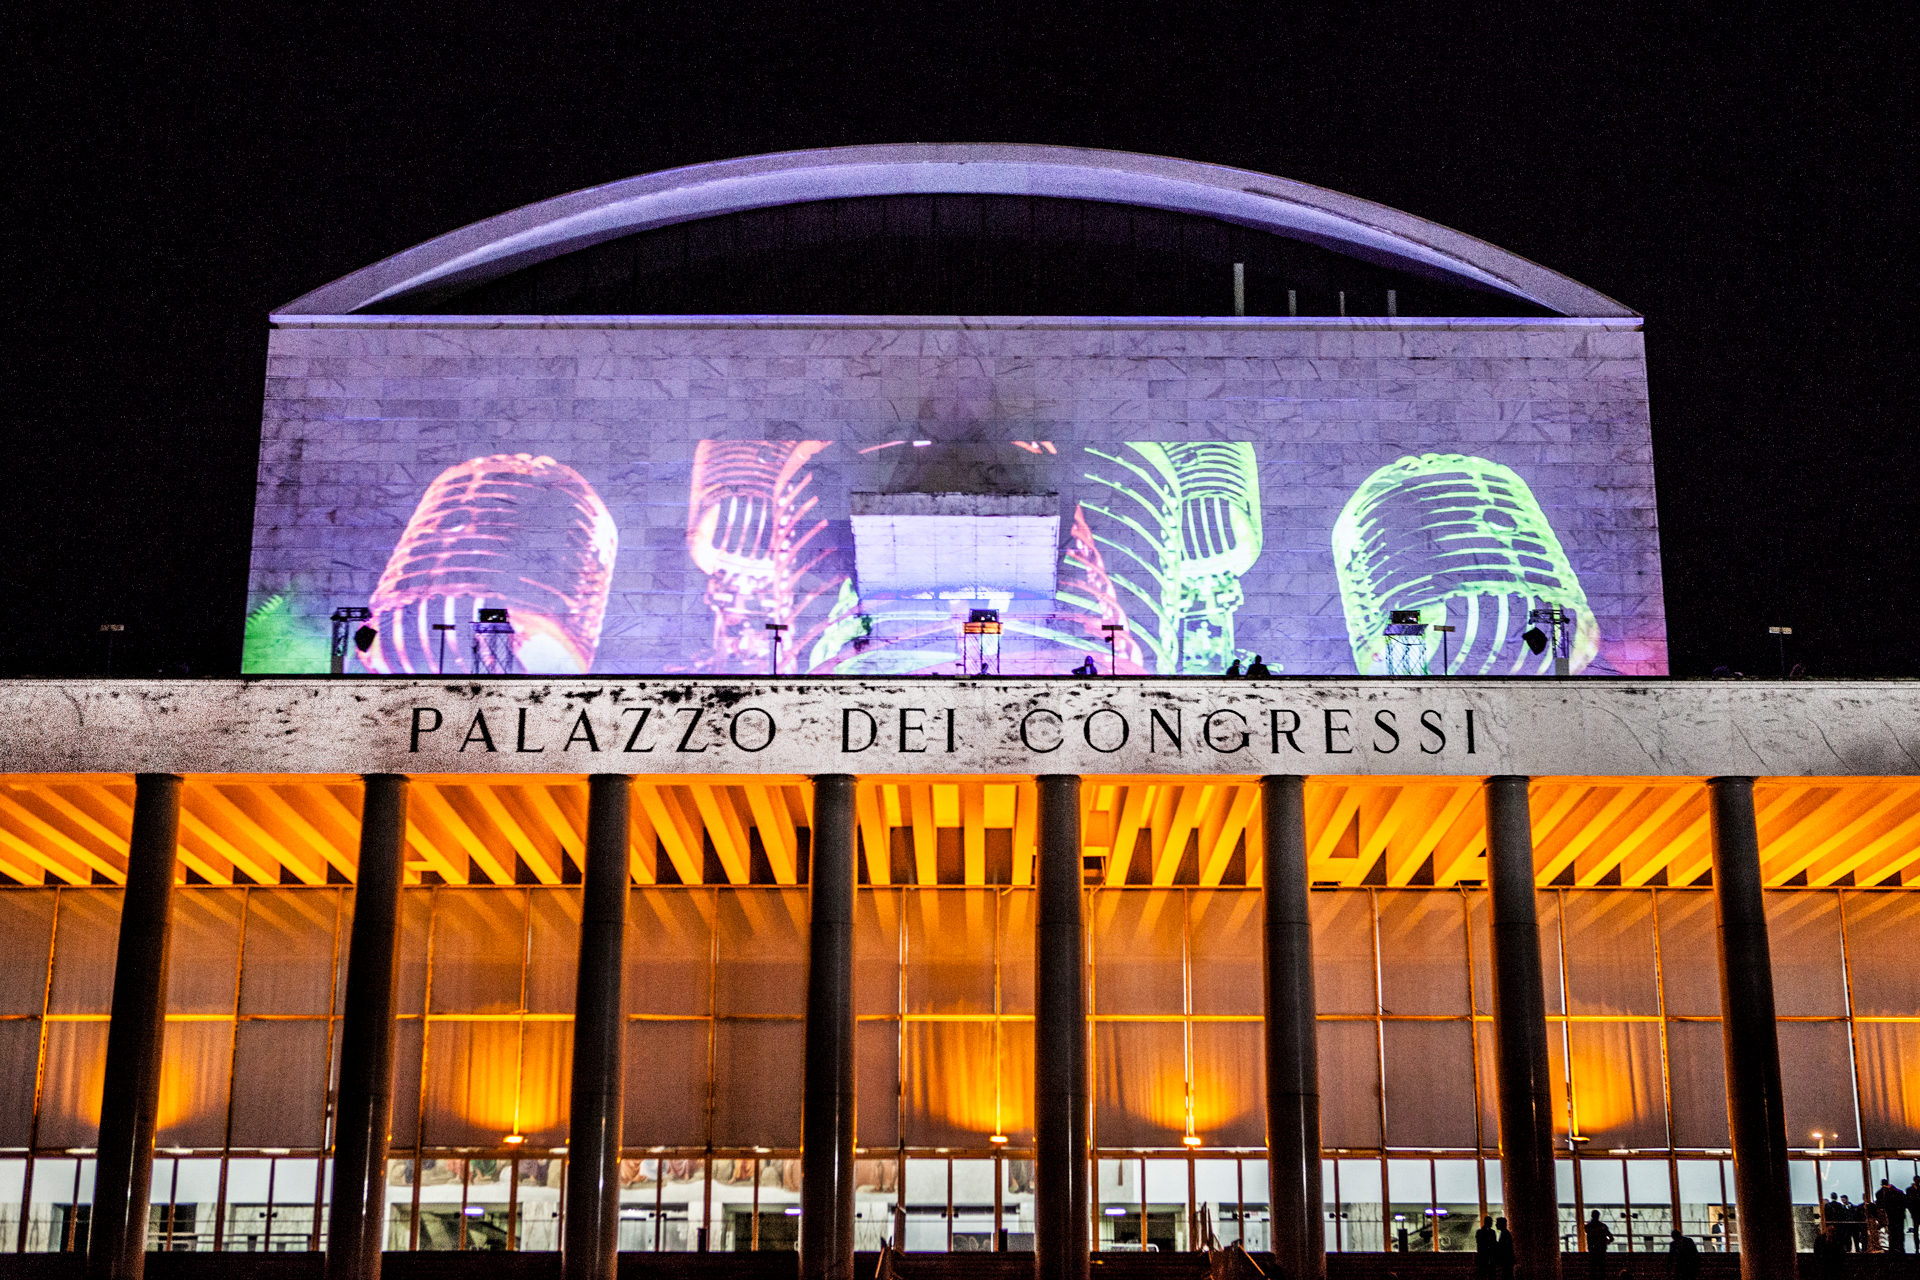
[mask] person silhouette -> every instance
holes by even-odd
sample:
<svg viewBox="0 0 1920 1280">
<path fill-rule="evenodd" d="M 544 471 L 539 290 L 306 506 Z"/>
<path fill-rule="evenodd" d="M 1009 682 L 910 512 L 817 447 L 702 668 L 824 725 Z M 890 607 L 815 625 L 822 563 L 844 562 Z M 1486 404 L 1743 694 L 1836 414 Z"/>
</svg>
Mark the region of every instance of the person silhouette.
<svg viewBox="0 0 1920 1280">
<path fill-rule="evenodd" d="M 1264 663 L 1262 655 L 1256 654 L 1252 664 L 1248 668 L 1246 673 L 1249 678 L 1270 678 L 1272 674 L 1269 668 Z"/>
<path fill-rule="evenodd" d="M 1701 1253 L 1696 1243 L 1677 1226 L 1673 1231 L 1668 1251 L 1669 1257 L 1669 1273 L 1673 1280 L 1697 1280 L 1702 1266 Z"/>
<path fill-rule="evenodd" d="M 1513 1280 L 1517 1261 L 1516 1243 L 1509 1229 L 1508 1220 L 1503 1217 L 1499 1217 L 1494 1220 L 1498 1235 L 1498 1249 L 1496 1255 L 1496 1274 L 1499 1280 Z"/>
<path fill-rule="evenodd" d="M 1081 676 L 1097 676 L 1097 668 L 1091 655 L 1088 655 L 1081 665 L 1073 669 L 1070 673 Z"/>
<path fill-rule="evenodd" d="M 1598 1280 L 1606 1275 L 1605 1256 L 1614 1240 L 1614 1233 L 1600 1218 L 1598 1209 L 1591 1212 L 1589 1221 L 1585 1225 L 1585 1249 L 1593 1258 L 1591 1274 Z"/>
<path fill-rule="evenodd" d="M 1497 1273 L 1499 1251 L 1499 1234 L 1494 1228 L 1492 1215 L 1486 1215 L 1483 1219 L 1483 1225 L 1476 1230 L 1474 1235 L 1476 1260 L 1475 1273 L 1477 1280 L 1493 1280 Z"/>
<path fill-rule="evenodd" d="M 1239 678 L 1243 674 L 1240 660 L 1236 657 L 1225 672 L 1225 676 L 1229 678 Z"/>
</svg>

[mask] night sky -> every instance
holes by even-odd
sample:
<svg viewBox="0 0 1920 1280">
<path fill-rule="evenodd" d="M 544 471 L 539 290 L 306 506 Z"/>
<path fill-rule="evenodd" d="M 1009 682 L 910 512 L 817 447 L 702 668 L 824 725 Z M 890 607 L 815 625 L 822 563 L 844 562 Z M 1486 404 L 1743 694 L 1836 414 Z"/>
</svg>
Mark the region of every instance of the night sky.
<svg viewBox="0 0 1920 1280">
<path fill-rule="evenodd" d="M 117 672 L 232 675 L 239 666 L 268 311 L 333 278 L 456 227 L 542 198 L 648 171 L 740 155 L 856 143 L 1020 141 L 1157 153 L 1277 174 L 1365 197 L 1462 229 L 1590 284 L 1645 315 L 1673 674 L 1778 673 L 1770 624 L 1795 628 L 1787 655 L 1816 677 L 1920 675 L 1913 407 L 1913 136 L 1908 49 L 1885 10 L 1636 14 L 1616 5 L 1545 19 L 1527 10 L 1339 6 L 1338 20 L 1271 6 L 1240 16 L 1213 6 L 833 6 L 826 18 L 786 5 L 726 18 L 717 5 L 586 10 L 533 5 L 481 19 L 475 6 L 409 3 L 362 16 L 311 6 L 194 6 L 127 18 L 68 6 L 30 35 L 16 27 L 9 129 L 4 487 L 0 676 L 99 673 L 106 659 L 99 623 L 122 622 Z"/>
</svg>

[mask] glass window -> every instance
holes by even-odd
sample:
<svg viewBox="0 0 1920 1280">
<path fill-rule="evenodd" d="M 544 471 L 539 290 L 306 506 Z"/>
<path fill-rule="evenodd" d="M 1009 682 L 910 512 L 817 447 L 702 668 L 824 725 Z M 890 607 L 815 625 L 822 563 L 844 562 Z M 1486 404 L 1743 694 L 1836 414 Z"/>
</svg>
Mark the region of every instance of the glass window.
<svg viewBox="0 0 1920 1280">
<path fill-rule="evenodd" d="M 1436 1148 L 1472 1148 L 1476 1141 L 1472 1033 L 1466 1022 L 1405 1022 L 1386 1020 L 1382 1024 L 1385 1066 L 1386 1144 L 1391 1147 Z"/>
<path fill-rule="evenodd" d="M 181 888 L 174 893 L 168 948 L 168 1013 L 177 1014 L 235 1013 L 236 1003 L 241 917 L 245 907 L 246 890 Z"/>
<path fill-rule="evenodd" d="M 1380 1085 L 1380 1056 L 1374 1021 L 1334 1021 L 1322 1020 L 1317 1023 L 1318 1062 L 1321 1097 L 1323 1145 L 1333 1148 L 1376 1149 L 1381 1146 Z"/>
<path fill-rule="evenodd" d="M 516 1117 L 513 1129 L 535 1147 L 559 1146 L 566 1143 L 573 1029 L 573 1022 L 530 1020 L 522 1024 Z"/>
<path fill-rule="evenodd" d="M 1195 1215 L 1199 1221 L 1201 1238 L 1196 1244 L 1205 1246 L 1208 1230 L 1221 1246 L 1241 1241 L 1241 1205 L 1239 1161 L 1230 1159 L 1196 1159 L 1193 1164 Z"/>
<path fill-rule="evenodd" d="M 1609 1023 L 1575 1022 L 1567 1024 L 1574 1103 L 1579 1132 L 1597 1147 L 1612 1149 L 1664 1147 L 1667 1143 L 1665 1086 L 1661 1061 L 1660 1028 L 1655 1022 Z"/>
<path fill-rule="evenodd" d="M 240 986 L 239 1010 L 242 1014 L 325 1015 L 332 1011 L 331 998 L 334 977 L 335 933 L 340 901 L 339 890 L 279 890 L 248 895 Z M 343 937 L 339 960 L 344 969 L 347 949 Z"/>
<path fill-rule="evenodd" d="M 60 1252 L 84 1252 L 93 1194 L 95 1160 L 39 1157 L 33 1161 L 31 1190 L 27 1206 L 28 1228 L 25 1250 L 31 1253 Z"/>
<path fill-rule="evenodd" d="M 561 1159 L 524 1159 L 515 1162 L 515 1247 L 527 1253 L 558 1253 L 561 1248 L 561 1190 L 566 1182 L 566 1162 Z M 659 1249 L 690 1249 L 687 1240 L 687 1204 L 700 1202 L 707 1179 L 707 1162 L 696 1159 L 656 1162 L 664 1168 L 666 1181 L 660 1190 Z"/>
<path fill-rule="evenodd" d="M 1431 1161 L 1423 1159 L 1390 1159 L 1386 1162 L 1387 1180 L 1387 1219 L 1390 1232 L 1388 1250 L 1398 1252 L 1432 1252 L 1435 1248 L 1435 1224 Z"/>
<path fill-rule="evenodd" d="M 465 888 L 435 894 L 432 933 L 431 1001 L 433 1013 L 504 1013 L 520 1010 L 526 939 L 526 890 L 514 888 Z"/>
<path fill-rule="evenodd" d="M 233 1060 L 233 1105 L 231 1143 L 238 1147 L 269 1147 L 317 1148 L 324 1144 L 328 1081 L 329 1024 L 325 1021 L 248 1021 L 239 1022 Z"/>
<path fill-rule="evenodd" d="M 26 1158 L 0 1158 L 0 1252 L 10 1252 L 16 1247 L 25 1188 L 27 1162 Z"/>
<path fill-rule="evenodd" d="M 646 1020 L 628 1023 L 623 1142 L 629 1147 L 652 1146 L 703 1147 L 706 1143 L 706 1125 L 709 1023 L 705 1020 L 691 1021 Z"/>
<path fill-rule="evenodd" d="M 27 1148 L 31 1142 L 34 1096 L 32 1085 L 38 1069 L 42 1023 L 38 1018 L 0 1021 L 0 1080 L 15 1082 L 12 1087 L 0 1091 L 0 1148 Z M 4 1235 L 0 1235 L 0 1247 L 4 1247 Z"/>
<path fill-rule="evenodd" d="M 905 1028 L 904 1111 L 905 1142 L 912 1147 L 985 1146 L 987 1136 L 995 1132 L 997 1095 L 993 1066 L 994 1024 L 989 1021 L 909 1021 Z"/>
<path fill-rule="evenodd" d="M 1668 1016 L 1718 1017 L 1722 1013 L 1719 983 L 1716 909 L 1711 891 L 1666 890 L 1656 893 L 1660 952 L 1660 970 Z"/>
<path fill-rule="evenodd" d="M 1672 1141 L 1677 1148 L 1724 1149 L 1730 1145 L 1721 1025 L 1717 1022 L 1670 1022 L 1667 1027 L 1669 1086 L 1672 1098 Z"/>
<path fill-rule="evenodd" d="M 1270 1226 L 1270 1167 L 1265 1159 L 1244 1159 L 1240 1162 L 1242 1202 L 1242 1235 L 1244 1247 L 1251 1252 L 1262 1252 L 1271 1249 Z M 1334 1175 L 1329 1172 L 1323 1174 L 1326 1184 L 1331 1185 Z M 1323 1161 L 1323 1170 L 1331 1169 L 1332 1161 Z"/>
<path fill-rule="evenodd" d="M 1256 892 L 1199 890 L 1189 893 L 1190 981 L 1193 1013 L 1201 1015 L 1261 1015 L 1263 1011 L 1263 948 L 1260 894 Z"/>
<path fill-rule="evenodd" d="M 719 1021 L 714 1026 L 713 1141 L 719 1147 L 773 1146 L 798 1147 L 800 1139 L 801 1065 L 803 1058 L 804 1026 L 797 1021 Z"/>
<path fill-rule="evenodd" d="M 1093 1011 L 1100 1014 L 1151 1015 L 1180 1015 L 1185 1008 L 1183 963 L 1184 893 L 1179 890 L 1109 890 L 1093 893 L 1091 919 Z"/>
<path fill-rule="evenodd" d="M 908 1157 L 905 1161 L 904 1225 L 904 1250 L 911 1252 L 947 1252 L 949 1247 L 948 1233 L 949 1209 L 948 1162 L 945 1158 L 932 1159 Z"/>
<path fill-rule="evenodd" d="M 227 1163 L 224 1228 L 222 1234 L 222 1249 L 228 1252 L 264 1252 L 270 1250 L 273 1160 L 269 1158 L 232 1158 Z"/>
<path fill-rule="evenodd" d="M 804 1010 L 807 955 L 807 905 L 805 889 L 767 890 L 727 889 L 718 892 L 715 1009 L 720 1015 L 801 1014 Z"/>
<path fill-rule="evenodd" d="M 992 1252 L 995 1246 L 995 1159 L 953 1159 L 951 1174 L 951 1194 L 953 1207 L 951 1249 L 957 1252 Z"/>
<path fill-rule="evenodd" d="M 999 1099 L 1001 1130 L 1015 1145 L 1030 1146 L 1033 1141 L 1033 1120 L 1029 1102 L 1034 1095 L 1034 1025 L 1029 1021 L 1003 1021 L 998 1024 L 1000 1089 Z"/>
<path fill-rule="evenodd" d="M 1184 1032 L 1180 1023 L 1095 1023 L 1093 1076 L 1095 1145 L 1106 1147 L 1181 1147 L 1186 1121 Z"/>
<path fill-rule="evenodd" d="M 1378 1252 L 1384 1248 L 1386 1239 L 1382 1192 L 1382 1164 L 1377 1158 L 1343 1159 L 1335 1161 L 1339 1204 L 1338 1247 L 1341 1252 Z"/>
<path fill-rule="evenodd" d="M 1843 1016 L 1847 1011 L 1838 893 L 1830 891 L 1774 891 L 1764 895 L 1777 1014 L 1781 1016 Z"/>
<path fill-rule="evenodd" d="M 1850 953 L 1853 1008 L 1856 1016 L 1911 1016 L 1920 1010 L 1920 976 L 1912 957 L 1913 940 L 1920 937 L 1920 894 L 1908 892 L 1855 893 L 1844 894 L 1847 945 Z"/>
<path fill-rule="evenodd" d="M 1439 1251 L 1468 1252 L 1474 1250 L 1474 1232 L 1478 1225 L 1480 1210 L 1480 1193 L 1476 1163 L 1473 1159 L 1436 1159 L 1434 1163 L 1435 1209 L 1434 1215 Z"/>
<path fill-rule="evenodd" d="M 855 1252 L 875 1252 L 893 1240 L 895 1208 L 898 1201 L 899 1162 L 895 1157 L 890 1156 L 883 1158 L 856 1159 L 854 1168 L 855 1230 Z M 864 1130 L 860 1132 L 864 1142 L 866 1136 Z"/>
<path fill-rule="evenodd" d="M 1624 1243 L 1629 1250 L 1641 1252 L 1665 1252 L 1674 1224 L 1671 1173 L 1667 1160 L 1626 1160 L 1626 1188 L 1629 1205 L 1627 1221 L 1631 1235 Z"/>
<path fill-rule="evenodd" d="M 900 1023 L 894 1020 L 858 1022 L 855 1026 L 857 1135 L 861 1145 L 870 1148 L 899 1146 L 899 1075 Z"/>
<path fill-rule="evenodd" d="M 121 890 L 60 889 L 48 1011 L 55 1014 L 105 1014 L 110 1012 L 121 903 Z"/>
<path fill-rule="evenodd" d="M 1186 1159 L 1149 1159 L 1142 1161 L 1145 1208 L 1145 1252 L 1165 1253 L 1188 1252 L 1189 1202 L 1188 1163 Z"/>
<path fill-rule="evenodd" d="M 1854 1027 L 1859 1050 L 1860 1103 L 1866 1143 L 1871 1147 L 1912 1149 L 1920 1146 L 1920 1023 L 1857 1022 Z"/>
<path fill-rule="evenodd" d="M 1554 891 L 1538 891 L 1535 896 L 1540 941 L 1546 1012 L 1550 1015 L 1563 1014 L 1565 1010 L 1563 983 L 1563 961 L 1560 930 L 1560 913 L 1561 895 Z"/>
<path fill-rule="evenodd" d="M 1577 1015 L 1657 1015 L 1660 1011 L 1656 982 L 1652 894 L 1646 890 L 1572 892 L 1562 898 L 1570 1012 Z"/>
<path fill-rule="evenodd" d="M 903 890 L 863 889 L 856 893 L 854 904 L 854 933 L 853 994 L 856 1015 L 897 1015 L 900 1011 L 900 920 Z"/>
<path fill-rule="evenodd" d="M 711 1013 L 713 899 L 710 891 L 673 888 L 637 887 L 630 890 L 625 953 L 624 999 L 629 1013 L 671 1015 L 705 1015 Z"/>
<path fill-rule="evenodd" d="M 574 1011 L 581 927 L 582 891 L 575 888 L 542 888 L 529 890 L 529 932 L 525 1008 L 536 1013 L 570 1014 Z M 649 974 L 646 981 L 658 981 L 658 976 Z"/>
<path fill-rule="evenodd" d="M 1035 1184 L 1034 1162 L 1027 1157 L 1003 1158 L 1002 1215 L 1002 1228 L 1006 1233 L 1006 1250 L 1031 1252 L 1034 1247 Z"/>
<path fill-rule="evenodd" d="M 1721 1179 L 1721 1160 L 1680 1159 L 1674 1163 L 1680 1196 L 1680 1229 L 1692 1238 L 1706 1252 L 1721 1252 L 1730 1222 L 1733 1194 L 1730 1186 L 1723 1186 Z"/>
<path fill-rule="evenodd" d="M 1309 896 L 1312 927 L 1316 1002 L 1320 1013 L 1376 1013 L 1378 1000 L 1374 959 L 1373 925 L 1370 894 L 1365 890 L 1313 892 Z"/>
<path fill-rule="evenodd" d="M 1032 1014 L 1034 1006 L 1034 967 L 1035 895 L 1031 889 L 1013 888 L 999 891 L 1000 922 L 997 940 L 1000 994 L 999 1009 L 1002 1014 Z"/>
<path fill-rule="evenodd" d="M 427 1035 L 426 1071 L 422 1095 L 423 1118 L 422 1139 L 425 1146 L 495 1146 L 504 1135 L 514 1132 L 520 1041 L 518 1021 L 476 1022 L 447 1020 L 430 1023 Z"/>
<path fill-rule="evenodd" d="M 1194 1022 L 1191 1027 L 1194 1128 L 1198 1136 L 1210 1147 L 1264 1147 L 1266 1119 L 1264 1037 L 1262 1024 L 1249 1022 L 1221 1023 Z"/>
<path fill-rule="evenodd" d="M 939 1014 L 991 1014 L 994 1010 L 994 946 L 998 904 L 992 889 L 920 889 L 906 895 L 905 917 L 908 932 L 905 982 L 908 1013 Z"/>
<path fill-rule="evenodd" d="M 1456 893 L 1407 890 L 1380 892 L 1377 897 L 1379 916 L 1380 982 L 1384 1011 L 1404 1015 L 1462 1015 L 1469 1011 L 1465 905 Z"/>
<path fill-rule="evenodd" d="M 47 995 L 46 985 L 57 891 L 49 889 L 11 889 L 0 893 L 0 1014 L 40 1014 Z"/>
<path fill-rule="evenodd" d="M 1855 1123 L 1855 1105 L 1848 1026 L 1843 1022 L 1781 1022 L 1778 1029 L 1786 1128 L 1790 1148 L 1815 1146 L 1814 1131 L 1826 1133 L 1828 1147 L 1858 1147 L 1859 1139 Z"/>
</svg>

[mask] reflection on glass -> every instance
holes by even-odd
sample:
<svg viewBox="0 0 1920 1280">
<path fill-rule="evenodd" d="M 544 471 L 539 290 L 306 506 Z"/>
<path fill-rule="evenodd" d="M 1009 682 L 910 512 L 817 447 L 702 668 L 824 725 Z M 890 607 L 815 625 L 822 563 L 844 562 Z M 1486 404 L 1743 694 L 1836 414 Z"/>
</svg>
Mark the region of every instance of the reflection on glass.
<svg viewBox="0 0 1920 1280">
<path fill-rule="evenodd" d="M 1002 1158 L 1002 1199 L 1001 1222 L 1004 1235 L 1004 1249 L 1011 1251 L 1031 1251 L 1034 1247 L 1034 1217 L 1035 1205 L 1034 1162 L 1027 1158 Z"/>
<path fill-rule="evenodd" d="M 560 1159 L 524 1159 L 516 1162 L 513 1172 L 514 1215 L 512 1228 L 515 1242 L 511 1247 L 524 1251 L 553 1252 L 560 1248 L 561 1193 L 564 1182 L 565 1161 Z"/>
<path fill-rule="evenodd" d="M 1376 1159 L 1341 1159 L 1335 1162 L 1339 1211 L 1339 1250 L 1345 1252 L 1381 1251 L 1385 1246 L 1385 1222 L 1383 1214 L 1381 1162 Z"/>
<path fill-rule="evenodd" d="M 948 1160 L 942 1159 L 910 1158 L 905 1161 L 905 1228 L 903 1249 L 910 1252 L 947 1252 L 949 1248 L 949 1210 Z"/>
</svg>

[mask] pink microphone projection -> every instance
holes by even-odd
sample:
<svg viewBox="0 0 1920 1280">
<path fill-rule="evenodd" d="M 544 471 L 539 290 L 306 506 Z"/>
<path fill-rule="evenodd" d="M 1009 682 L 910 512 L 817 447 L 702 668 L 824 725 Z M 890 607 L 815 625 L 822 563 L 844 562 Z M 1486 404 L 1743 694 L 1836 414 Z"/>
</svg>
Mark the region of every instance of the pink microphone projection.
<svg viewBox="0 0 1920 1280">
<path fill-rule="evenodd" d="M 707 577 L 706 601 L 714 615 L 713 649 L 705 665 L 712 670 L 731 670 L 737 662 L 756 666 L 768 659 L 769 643 L 766 622 L 790 626 L 806 602 L 797 594 L 800 580 L 826 552 L 822 549 L 803 561 L 807 544 L 826 527 L 826 520 L 807 521 L 817 500 L 806 492 L 812 476 L 803 473 L 810 460 L 832 442 L 813 440 L 791 441 L 707 440 L 696 446 L 686 536 L 690 558 Z"/>
<path fill-rule="evenodd" d="M 369 669 L 387 674 L 432 674 L 443 670 L 471 674 L 504 674 L 507 667 L 530 673 L 577 674 L 592 669 L 609 594 L 618 538 L 616 523 L 593 487 L 574 470 L 548 457 L 517 454 L 476 458 L 445 470 L 429 486 L 389 559 L 370 602 L 379 639 L 364 658 Z M 502 661 L 497 647 L 477 643 L 471 628 L 482 608 L 509 611 L 511 663 Z"/>
</svg>

